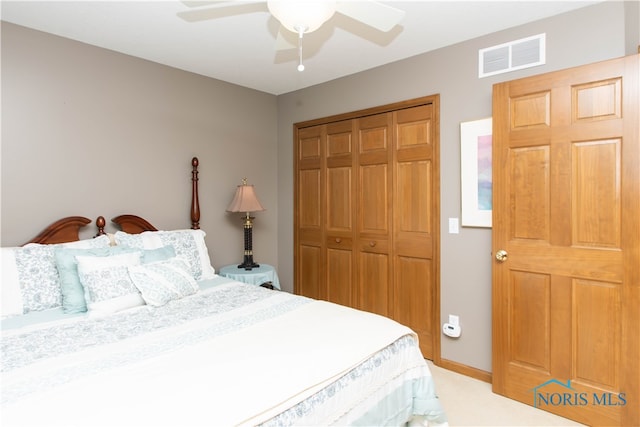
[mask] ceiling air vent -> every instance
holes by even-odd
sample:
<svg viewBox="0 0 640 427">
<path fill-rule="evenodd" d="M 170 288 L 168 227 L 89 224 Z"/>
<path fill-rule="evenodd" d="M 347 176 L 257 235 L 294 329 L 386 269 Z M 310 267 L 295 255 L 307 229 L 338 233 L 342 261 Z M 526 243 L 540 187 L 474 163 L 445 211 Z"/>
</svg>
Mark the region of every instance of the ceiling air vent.
<svg viewBox="0 0 640 427">
<path fill-rule="evenodd" d="M 479 50 L 479 78 L 480 78 L 545 64 L 545 33 L 521 39 Z"/>
</svg>

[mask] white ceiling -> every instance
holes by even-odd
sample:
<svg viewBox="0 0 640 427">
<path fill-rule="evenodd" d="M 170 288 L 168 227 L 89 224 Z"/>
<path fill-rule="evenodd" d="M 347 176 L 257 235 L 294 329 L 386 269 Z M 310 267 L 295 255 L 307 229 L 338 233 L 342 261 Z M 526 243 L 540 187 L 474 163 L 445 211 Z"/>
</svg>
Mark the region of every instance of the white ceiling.
<svg viewBox="0 0 640 427">
<path fill-rule="evenodd" d="M 596 3 L 603 0 L 541 1 L 389 1 L 384 3 L 407 11 L 403 21 L 388 33 L 382 33 L 337 13 L 318 30 L 304 36 L 304 55 L 305 71 L 297 72 L 298 56 L 297 48 L 276 52 L 275 42 L 279 24 L 266 10 L 264 4 L 255 6 L 255 12 L 189 23 L 177 15 L 195 8 L 180 1 L 1 1 L 2 20 L 218 79 L 277 95 L 328 81 L 480 36 Z M 226 5 L 231 2 L 221 2 L 215 5 L 198 6 L 209 9 Z M 290 33 L 292 42 L 296 43 L 296 34 Z"/>
</svg>

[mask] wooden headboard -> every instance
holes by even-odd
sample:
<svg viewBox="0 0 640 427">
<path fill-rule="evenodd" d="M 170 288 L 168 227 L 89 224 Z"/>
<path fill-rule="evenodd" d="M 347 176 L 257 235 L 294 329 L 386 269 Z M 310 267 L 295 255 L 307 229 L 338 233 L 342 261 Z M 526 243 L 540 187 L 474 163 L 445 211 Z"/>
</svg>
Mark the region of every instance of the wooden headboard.
<svg viewBox="0 0 640 427">
<path fill-rule="evenodd" d="M 55 244 L 76 241 L 80 239 L 79 235 L 80 229 L 91 223 L 90 219 L 80 216 L 70 216 L 58 220 L 52 223 L 48 226 L 34 238 L 25 243 Z M 132 234 L 137 234 L 146 231 L 157 231 L 157 228 L 144 218 L 131 214 L 124 214 L 114 217 L 111 221 L 117 225 L 122 231 Z M 192 198 L 190 211 L 191 225 L 191 229 L 199 229 L 200 213 L 198 190 L 198 171 L 199 161 L 197 157 L 193 157 L 191 164 L 192 164 Z M 99 216 L 96 221 L 97 232 L 96 236 L 105 234 L 106 219 L 102 216 Z"/>
<path fill-rule="evenodd" d="M 64 243 L 79 240 L 79 230 L 84 227 L 92 221 L 87 218 L 79 216 L 70 216 L 56 221 L 48 226 L 40 233 L 35 237 L 26 243 L 34 243 L 49 244 Z"/>
</svg>

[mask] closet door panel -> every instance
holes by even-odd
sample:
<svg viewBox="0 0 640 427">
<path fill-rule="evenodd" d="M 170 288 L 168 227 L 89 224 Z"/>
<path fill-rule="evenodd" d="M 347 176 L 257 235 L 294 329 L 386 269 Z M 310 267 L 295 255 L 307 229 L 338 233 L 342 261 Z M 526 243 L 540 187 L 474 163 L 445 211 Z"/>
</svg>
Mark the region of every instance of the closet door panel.
<svg viewBox="0 0 640 427">
<path fill-rule="evenodd" d="M 433 359 L 432 331 L 434 330 L 433 325 L 432 307 L 434 303 L 433 289 L 431 285 L 433 281 L 432 272 L 432 263 L 429 259 L 395 255 L 395 294 L 394 319 L 400 323 L 410 326 L 418 335 L 420 339 L 420 348 L 424 357 L 429 359 Z"/>
<path fill-rule="evenodd" d="M 297 238 L 298 243 L 297 258 L 298 275 L 297 280 L 298 287 L 296 293 L 313 298 L 322 298 L 322 291 L 319 280 L 322 274 L 321 266 L 323 262 L 322 249 L 322 226 L 321 196 L 322 192 L 321 185 L 321 172 L 317 168 L 299 171 L 299 206 Z"/>
<path fill-rule="evenodd" d="M 417 99 L 295 124 L 297 148 L 296 157 L 295 267 L 296 292 L 393 318 L 410 327 L 418 334 L 424 357 L 439 359 L 439 309 L 436 302 L 439 298 L 438 254 L 439 205 L 438 128 L 439 95 Z"/>
<path fill-rule="evenodd" d="M 358 268 L 358 308 L 386 316 L 390 315 L 389 305 L 391 289 L 392 274 L 390 254 L 391 206 L 391 182 L 392 159 L 391 152 L 392 144 L 391 139 L 392 131 L 391 112 L 364 117 L 357 120 L 357 146 L 358 184 L 357 189 L 358 199 L 357 210 Z"/>
<path fill-rule="evenodd" d="M 326 181 L 324 185 L 326 189 L 326 228 L 330 236 L 351 237 L 353 229 L 353 209 L 354 197 L 353 166 L 354 162 L 353 155 L 353 126 L 351 120 L 327 124 L 326 147 Z"/>
<path fill-rule="evenodd" d="M 325 298 L 320 282 L 321 272 L 322 248 L 317 245 L 311 245 L 302 243 L 298 248 L 298 276 L 297 281 L 298 287 L 296 291 L 297 294 L 317 299 L 321 298 Z"/>
<path fill-rule="evenodd" d="M 353 252 L 350 247 L 344 249 L 332 247 L 327 249 L 327 292 L 326 299 L 331 302 L 347 306 L 353 306 L 353 300 L 352 296 L 353 292 Z"/>
<path fill-rule="evenodd" d="M 359 254 L 359 291 L 360 299 L 358 308 L 362 310 L 368 311 L 385 316 L 389 316 L 388 296 L 389 288 L 389 272 L 390 266 L 389 255 L 386 253 L 372 253 L 362 250 Z"/>
<path fill-rule="evenodd" d="M 388 204 L 389 192 L 388 183 L 389 167 L 385 162 L 384 164 L 362 165 L 358 168 L 360 172 L 359 181 L 360 188 L 358 192 L 359 203 L 358 206 L 360 214 L 358 232 L 374 234 L 387 238 L 389 230 L 389 208 Z"/>
<path fill-rule="evenodd" d="M 297 162 L 295 189 L 295 218 L 296 222 L 295 233 L 295 263 L 296 267 L 294 289 L 295 293 L 314 298 L 322 298 L 324 293 L 322 286 L 324 274 L 324 258 L 323 253 L 324 221 L 323 211 L 324 185 L 323 141 L 325 137 L 325 126 L 314 126 L 307 128 L 299 129 L 297 133 L 297 141 L 295 154 Z"/>
<path fill-rule="evenodd" d="M 425 357 L 432 358 L 434 353 L 434 341 L 433 330 L 437 312 L 435 299 L 436 275 L 434 254 L 436 249 L 436 244 L 433 237 L 438 225 L 433 216 L 438 205 L 434 195 L 436 188 L 434 181 L 435 171 L 433 165 L 435 154 L 434 146 L 433 109 L 432 104 L 396 111 L 394 118 L 394 148 L 393 225 L 394 258 L 393 317 L 418 333 L 422 352 Z"/>
<path fill-rule="evenodd" d="M 353 246 L 355 197 L 354 166 L 354 140 L 353 123 L 351 119 L 327 124 L 326 145 L 326 179 L 324 184 L 326 193 L 325 219 L 326 237 L 326 267 L 327 273 L 325 287 L 327 300 L 336 303 L 353 307 L 355 290 L 355 252 Z"/>
<path fill-rule="evenodd" d="M 343 232 L 350 233 L 352 229 L 352 195 L 351 191 L 352 183 L 352 169 L 349 165 L 348 167 L 335 167 L 327 169 L 327 180 L 326 184 L 327 194 L 327 230 L 330 232 Z"/>
</svg>

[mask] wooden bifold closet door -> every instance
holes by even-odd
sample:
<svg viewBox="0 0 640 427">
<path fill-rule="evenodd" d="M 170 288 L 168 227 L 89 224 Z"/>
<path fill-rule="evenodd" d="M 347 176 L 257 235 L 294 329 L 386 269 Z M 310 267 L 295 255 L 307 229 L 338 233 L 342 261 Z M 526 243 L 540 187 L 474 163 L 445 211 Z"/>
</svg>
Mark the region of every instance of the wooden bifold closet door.
<svg viewBox="0 0 640 427">
<path fill-rule="evenodd" d="M 640 425 L 640 206 L 639 75 L 638 56 L 632 56 L 494 85 L 493 112 L 494 207 L 493 214 L 493 254 L 504 251 L 493 263 L 493 391 L 589 425 Z"/>
<path fill-rule="evenodd" d="M 295 293 L 321 299 L 388 316 L 410 327 L 418 333 L 423 355 L 431 359 L 438 344 L 439 294 L 438 256 L 439 202 L 438 135 L 438 95 L 400 103 L 298 124 L 295 128 Z"/>
</svg>

